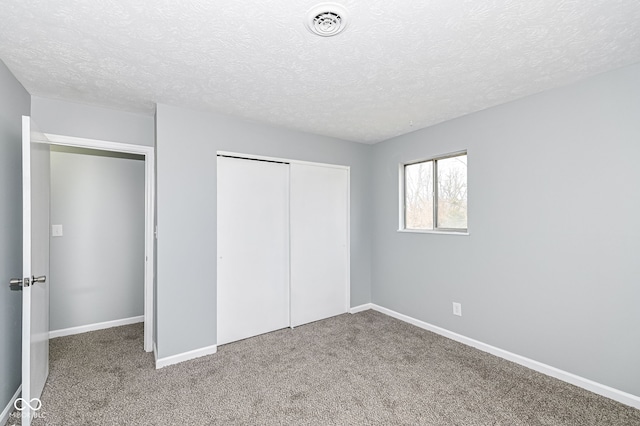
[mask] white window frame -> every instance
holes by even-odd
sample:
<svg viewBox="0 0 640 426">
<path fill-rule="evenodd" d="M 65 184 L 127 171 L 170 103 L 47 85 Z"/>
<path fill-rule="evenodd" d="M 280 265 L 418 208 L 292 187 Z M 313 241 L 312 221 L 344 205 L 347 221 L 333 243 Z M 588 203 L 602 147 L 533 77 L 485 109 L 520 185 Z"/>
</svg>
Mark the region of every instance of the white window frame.
<svg viewBox="0 0 640 426">
<path fill-rule="evenodd" d="M 438 234 L 463 235 L 469 235 L 469 226 L 467 217 L 467 228 L 443 228 L 437 227 L 437 209 L 438 211 L 437 194 L 438 181 L 437 172 L 437 161 L 459 156 L 466 155 L 468 160 L 468 153 L 466 149 L 445 154 L 407 162 L 399 164 L 399 227 L 398 232 Z M 433 217 L 434 229 L 414 229 L 406 227 L 405 185 L 405 167 L 416 164 L 433 161 Z M 468 208 L 468 200 L 467 202 L 467 210 Z"/>
</svg>

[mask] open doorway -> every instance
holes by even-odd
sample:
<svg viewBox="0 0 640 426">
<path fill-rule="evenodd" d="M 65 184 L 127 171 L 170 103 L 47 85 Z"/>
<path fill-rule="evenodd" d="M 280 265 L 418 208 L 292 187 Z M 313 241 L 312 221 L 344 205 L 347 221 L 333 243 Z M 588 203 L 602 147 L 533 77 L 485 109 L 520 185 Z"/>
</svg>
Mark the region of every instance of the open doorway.
<svg viewBox="0 0 640 426">
<path fill-rule="evenodd" d="M 50 220 L 51 224 L 50 247 L 50 338 L 141 322 L 144 318 L 144 193 L 145 168 L 143 155 L 52 145 L 50 149 Z"/>
<path fill-rule="evenodd" d="M 93 155 L 95 159 L 122 159 L 144 163 L 142 172 L 143 180 L 143 186 L 139 192 L 142 197 L 144 215 L 139 224 L 143 224 L 142 237 L 142 252 L 140 257 L 143 285 L 140 297 L 142 304 L 142 317 L 144 324 L 144 350 L 150 353 L 154 348 L 155 335 L 154 324 L 154 241 L 154 147 L 127 144 L 57 135 L 44 133 L 40 142 L 50 144 L 52 153 L 52 161 L 58 156 L 73 153 L 87 156 Z M 126 313 L 122 323 L 105 321 L 100 323 L 107 326 L 123 325 L 128 323 L 140 321 L 140 315 L 129 316 Z M 60 227 L 52 228 L 52 233 L 62 233 L 62 239 L 65 234 L 64 223 L 55 223 L 56 218 L 52 216 L 52 225 L 62 225 L 62 230 Z M 133 312 L 132 305 L 123 310 L 119 307 L 114 307 L 115 311 Z M 107 227 L 114 225 L 118 226 L 111 221 L 94 225 Z M 89 276 L 75 278 L 89 281 L 96 278 Z M 98 322 L 97 328 L 88 328 L 82 331 L 102 328 Z M 59 237 L 51 236 L 52 243 L 58 243 L 54 239 Z M 58 327 L 55 322 L 51 324 L 53 330 Z M 99 218 L 95 220 L 104 221 L 105 217 Z M 128 304 L 135 305 L 136 301 L 134 300 Z M 133 196 L 134 192 L 130 191 L 128 196 Z M 61 319 L 53 317 L 54 321 Z M 100 197 L 101 193 L 94 196 Z"/>
</svg>

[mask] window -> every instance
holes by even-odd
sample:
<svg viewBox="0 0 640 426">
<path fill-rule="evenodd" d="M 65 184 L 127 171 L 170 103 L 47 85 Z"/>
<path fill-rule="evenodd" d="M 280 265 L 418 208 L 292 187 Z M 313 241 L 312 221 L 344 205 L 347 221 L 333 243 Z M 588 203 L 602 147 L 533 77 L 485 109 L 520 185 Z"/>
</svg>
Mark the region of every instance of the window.
<svg viewBox="0 0 640 426">
<path fill-rule="evenodd" d="M 405 164 L 401 166 L 401 188 L 403 188 L 401 199 L 401 229 L 406 230 L 452 232 L 467 232 L 467 152 L 460 152 L 423 161 Z"/>
</svg>

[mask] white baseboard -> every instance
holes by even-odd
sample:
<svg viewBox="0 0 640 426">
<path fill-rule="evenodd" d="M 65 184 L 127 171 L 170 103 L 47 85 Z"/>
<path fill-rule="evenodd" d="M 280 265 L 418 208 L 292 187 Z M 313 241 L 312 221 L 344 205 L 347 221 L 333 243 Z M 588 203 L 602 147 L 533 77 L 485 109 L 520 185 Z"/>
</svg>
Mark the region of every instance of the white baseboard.
<svg viewBox="0 0 640 426">
<path fill-rule="evenodd" d="M 367 304 L 352 309 L 352 314 L 355 309 L 360 309 L 356 312 L 366 310 L 361 308 L 368 305 L 374 310 L 419 327 L 496 356 L 521 365 L 544 374 L 550 376 L 632 407 L 640 409 L 640 397 L 593 381 L 537 361 L 484 343 L 450 331 L 445 329 L 374 304 Z"/>
<path fill-rule="evenodd" d="M 353 314 L 364 311 L 372 309 L 374 305 L 371 303 L 367 303 L 357 306 L 353 307 L 349 309 L 349 313 Z"/>
<path fill-rule="evenodd" d="M 5 425 L 14 409 L 14 403 L 21 393 L 21 390 L 22 386 L 20 385 L 4 409 L 0 414 L 0 425 Z"/>
<path fill-rule="evenodd" d="M 171 356 L 163 358 L 157 358 L 157 349 L 156 352 L 156 369 L 158 369 L 171 365 L 197 358 L 208 355 L 215 354 L 217 351 L 217 345 L 210 346 L 194 350 Z"/>
<path fill-rule="evenodd" d="M 133 317 L 110 321 L 103 322 L 81 326 L 51 331 L 49 333 L 49 338 L 54 338 L 72 335 L 114 327 L 144 322 L 144 316 Z"/>
</svg>

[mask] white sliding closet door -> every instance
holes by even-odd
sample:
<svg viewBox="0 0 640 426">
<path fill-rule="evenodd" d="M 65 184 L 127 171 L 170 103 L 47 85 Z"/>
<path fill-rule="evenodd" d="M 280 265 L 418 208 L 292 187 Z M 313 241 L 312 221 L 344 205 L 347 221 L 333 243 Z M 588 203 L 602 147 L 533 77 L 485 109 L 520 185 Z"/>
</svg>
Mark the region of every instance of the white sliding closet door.
<svg viewBox="0 0 640 426">
<path fill-rule="evenodd" d="M 217 242 L 218 246 L 217 277 L 217 341 L 219 345 L 290 326 L 289 315 L 289 165 L 278 163 L 222 157 L 217 158 Z"/>
<path fill-rule="evenodd" d="M 290 164 L 290 180 L 291 280 L 291 325 L 296 326 L 347 312 L 349 300 L 348 227 L 348 169 L 302 164 Z"/>
</svg>

